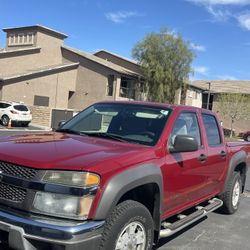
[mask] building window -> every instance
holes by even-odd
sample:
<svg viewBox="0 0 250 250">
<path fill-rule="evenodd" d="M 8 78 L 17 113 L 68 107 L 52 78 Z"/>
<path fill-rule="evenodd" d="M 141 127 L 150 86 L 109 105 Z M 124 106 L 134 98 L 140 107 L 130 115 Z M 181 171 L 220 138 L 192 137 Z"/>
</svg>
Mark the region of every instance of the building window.
<svg viewBox="0 0 250 250">
<path fill-rule="evenodd" d="M 74 94 L 76 92 L 73 91 L 69 91 L 68 96 L 68 100 L 70 100 Z"/>
<path fill-rule="evenodd" d="M 107 92 L 107 96 L 113 96 L 113 92 L 114 80 L 114 75 L 109 75 L 108 77 Z"/>
<path fill-rule="evenodd" d="M 45 96 L 39 96 L 35 95 L 34 98 L 34 105 L 37 106 L 47 106 L 45 107 L 49 106 L 49 97 Z"/>
<path fill-rule="evenodd" d="M 11 34 L 9 36 L 8 40 L 8 44 L 9 46 L 24 45 L 30 45 L 34 44 L 34 34 L 33 32 L 29 32 L 27 33 Z"/>
<path fill-rule="evenodd" d="M 120 97 L 128 98 L 131 99 L 135 99 L 135 84 L 134 80 L 124 77 L 121 77 L 120 93 Z"/>
</svg>

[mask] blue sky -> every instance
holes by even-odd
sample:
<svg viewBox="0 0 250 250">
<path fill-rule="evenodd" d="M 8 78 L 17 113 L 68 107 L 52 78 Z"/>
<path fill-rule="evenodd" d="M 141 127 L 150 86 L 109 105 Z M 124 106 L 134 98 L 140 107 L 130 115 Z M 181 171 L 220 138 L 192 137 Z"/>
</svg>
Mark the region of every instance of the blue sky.
<svg viewBox="0 0 250 250">
<path fill-rule="evenodd" d="M 191 78 L 196 79 L 250 79 L 250 0 L 143 0 L 52 0 L 21 0 L 1 0 L 0 28 L 41 24 L 65 33 L 70 37 L 65 40 L 66 45 L 92 53 L 100 49 L 105 49 L 126 57 L 131 58 L 131 50 L 136 43 L 143 38 L 146 33 L 159 31 L 161 27 L 168 27 L 174 32 L 181 33 L 184 39 L 190 41 L 192 49 L 197 53 L 193 65 L 195 73 Z M 0 31 L 0 47 L 4 47 L 5 33 Z"/>
</svg>

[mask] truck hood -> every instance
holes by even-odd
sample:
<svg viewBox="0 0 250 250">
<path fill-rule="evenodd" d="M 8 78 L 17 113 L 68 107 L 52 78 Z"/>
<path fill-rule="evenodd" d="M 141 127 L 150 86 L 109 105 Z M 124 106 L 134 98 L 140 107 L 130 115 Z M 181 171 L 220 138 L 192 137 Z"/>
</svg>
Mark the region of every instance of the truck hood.
<svg viewBox="0 0 250 250">
<path fill-rule="evenodd" d="M 60 169 L 77 170 L 90 168 L 94 165 L 105 161 L 118 162 L 122 162 L 116 160 L 121 156 L 126 158 L 130 155 L 136 155 L 143 151 L 148 150 L 146 146 L 119 142 L 112 140 L 104 139 L 93 137 L 74 135 L 55 132 L 50 132 L 46 133 L 40 133 L 2 137 L 0 140 L 0 160 L 25 166 L 41 169 Z"/>
</svg>

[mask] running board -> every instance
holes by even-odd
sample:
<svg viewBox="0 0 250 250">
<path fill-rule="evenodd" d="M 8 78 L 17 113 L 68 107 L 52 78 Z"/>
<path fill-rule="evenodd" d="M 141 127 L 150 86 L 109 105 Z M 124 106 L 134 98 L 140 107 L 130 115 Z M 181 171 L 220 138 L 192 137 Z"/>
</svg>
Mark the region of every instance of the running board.
<svg viewBox="0 0 250 250">
<path fill-rule="evenodd" d="M 212 212 L 217 209 L 223 205 L 223 202 L 217 198 L 214 198 L 208 201 L 208 205 L 204 206 L 196 206 L 195 208 L 195 212 L 192 213 L 188 215 L 181 214 L 177 215 L 178 220 L 174 223 L 170 223 L 166 221 L 162 223 L 162 227 L 165 228 L 160 231 L 160 238 L 168 237 L 199 220 L 205 216 L 209 213 Z"/>
</svg>

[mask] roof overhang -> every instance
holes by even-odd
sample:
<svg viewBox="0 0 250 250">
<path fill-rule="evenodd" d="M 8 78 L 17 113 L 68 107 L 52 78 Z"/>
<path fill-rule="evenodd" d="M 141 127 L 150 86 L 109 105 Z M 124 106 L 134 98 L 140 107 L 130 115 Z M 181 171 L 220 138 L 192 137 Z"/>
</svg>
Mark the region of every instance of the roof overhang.
<svg viewBox="0 0 250 250">
<path fill-rule="evenodd" d="M 73 63 L 69 64 L 62 64 L 58 65 L 50 66 L 46 68 L 42 68 L 28 71 L 11 75 L 1 76 L 1 77 L 0 81 L 5 82 L 7 82 L 15 80 L 20 80 L 31 79 L 31 78 L 43 76 L 49 74 L 53 74 L 59 72 L 75 69 L 78 67 L 79 63 Z"/>
<path fill-rule="evenodd" d="M 220 94 L 227 93 L 231 94 L 235 93 L 246 94 L 250 95 L 250 81 L 246 80 L 197 80 L 193 80 L 195 81 L 188 82 L 187 85 L 193 88 L 199 89 L 204 93 L 209 92 L 213 94 Z M 210 89 L 209 86 L 209 82 L 210 84 Z"/>
<path fill-rule="evenodd" d="M 135 72 L 123 67 L 113 63 L 105 60 L 96 56 L 73 48 L 63 45 L 61 48 L 68 51 L 81 57 L 83 57 L 98 64 L 117 72 L 122 75 L 131 77 L 136 78 L 144 77 L 136 72 Z"/>
<path fill-rule="evenodd" d="M 42 31 L 46 33 L 48 33 L 55 36 L 60 38 L 63 39 L 67 38 L 68 36 L 65 34 L 49 28 L 48 27 L 37 24 L 37 25 L 28 26 L 16 27 L 10 27 L 2 29 L 4 32 L 8 32 L 28 30 L 33 30 Z"/>
</svg>

